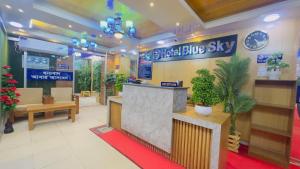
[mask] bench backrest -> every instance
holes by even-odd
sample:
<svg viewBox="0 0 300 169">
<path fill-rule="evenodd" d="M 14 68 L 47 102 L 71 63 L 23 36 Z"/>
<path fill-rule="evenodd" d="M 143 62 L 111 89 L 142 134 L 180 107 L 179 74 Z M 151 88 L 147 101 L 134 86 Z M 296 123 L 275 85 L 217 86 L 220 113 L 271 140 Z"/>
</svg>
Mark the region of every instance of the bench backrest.
<svg viewBox="0 0 300 169">
<path fill-rule="evenodd" d="M 55 102 L 59 102 L 72 101 L 72 94 L 73 96 L 72 88 L 51 88 L 51 95 L 54 99 Z"/>
<path fill-rule="evenodd" d="M 17 92 L 20 93 L 20 97 L 18 99 L 21 101 L 17 104 L 19 105 L 34 104 L 42 104 L 43 90 L 42 88 L 17 88 Z"/>
</svg>

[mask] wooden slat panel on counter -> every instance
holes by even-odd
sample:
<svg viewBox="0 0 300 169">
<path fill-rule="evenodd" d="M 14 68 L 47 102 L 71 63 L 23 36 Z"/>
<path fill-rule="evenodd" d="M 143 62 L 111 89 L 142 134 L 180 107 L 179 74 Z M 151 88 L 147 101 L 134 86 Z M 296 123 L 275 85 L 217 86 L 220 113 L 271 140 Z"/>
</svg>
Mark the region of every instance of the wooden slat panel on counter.
<svg viewBox="0 0 300 169">
<path fill-rule="evenodd" d="M 210 155 L 211 147 L 212 129 L 205 128 L 188 123 L 179 120 L 173 119 L 173 143 L 171 156 L 172 160 L 173 160 L 189 169 L 195 169 L 199 168 L 204 169 L 210 169 Z"/>
</svg>

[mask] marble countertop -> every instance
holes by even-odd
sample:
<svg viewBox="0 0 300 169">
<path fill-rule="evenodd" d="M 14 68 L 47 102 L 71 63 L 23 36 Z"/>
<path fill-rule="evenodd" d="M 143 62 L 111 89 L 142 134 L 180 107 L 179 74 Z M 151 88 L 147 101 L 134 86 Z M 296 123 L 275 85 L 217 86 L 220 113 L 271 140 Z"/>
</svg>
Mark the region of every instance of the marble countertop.
<svg viewBox="0 0 300 169">
<path fill-rule="evenodd" d="M 123 85 L 128 85 L 142 87 L 149 87 L 154 88 L 169 89 L 173 89 L 171 90 L 176 89 L 188 89 L 188 87 L 164 87 L 156 85 L 146 84 L 136 84 L 130 83 L 126 83 Z"/>
<path fill-rule="evenodd" d="M 212 128 L 208 126 L 215 125 L 221 125 L 226 122 L 226 121 L 230 116 L 230 114 L 216 111 L 211 114 L 208 116 L 201 115 L 195 112 L 194 107 L 188 106 L 187 105 L 186 111 L 182 112 L 173 113 L 173 118 L 193 124 L 205 127 Z"/>
<path fill-rule="evenodd" d="M 117 103 L 122 104 L 122 96 L 109 96 L 108 99 L 108 101 L 112 101 Z"/>
</svg>

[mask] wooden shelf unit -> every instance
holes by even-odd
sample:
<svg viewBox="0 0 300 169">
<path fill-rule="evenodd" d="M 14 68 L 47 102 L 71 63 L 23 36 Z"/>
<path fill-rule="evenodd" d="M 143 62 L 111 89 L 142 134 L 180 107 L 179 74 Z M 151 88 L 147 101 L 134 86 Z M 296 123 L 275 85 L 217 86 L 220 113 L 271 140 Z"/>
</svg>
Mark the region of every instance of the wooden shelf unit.
<svg viewBox="0 0 300 169">
<path fill-rule="evenodd" d="M 296 80 L 256 80 L 254 86 L 253 91 L 253 95 L 257 103 L 255 108 L 252 110 L 251 119 L 251 130 L 249 148 L 249 154 L 253 156 L 259 157 L 270 162 L 277 164 L 284 167 L 287 167 L 289 162 L 291 129 L 292 125 L 293 115 L 293 111 L 296 100 Z"/>
</svg>

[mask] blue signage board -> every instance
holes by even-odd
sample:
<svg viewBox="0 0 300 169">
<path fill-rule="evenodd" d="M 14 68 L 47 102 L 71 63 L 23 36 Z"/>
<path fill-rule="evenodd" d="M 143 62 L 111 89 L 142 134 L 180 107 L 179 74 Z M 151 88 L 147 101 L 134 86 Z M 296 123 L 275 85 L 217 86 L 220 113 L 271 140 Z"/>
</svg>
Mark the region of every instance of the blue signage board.
<svg viewBox="0 0 300 169">
<path fill-rule="evenodd" d="M 198 59 L 211 58 L 231 56 L 236 53 L 237 45 L 237 34 L 205 40 L 198 42 L 186 43 L 164 48 L 159 48 L 153 49 L 149 51 L 139 53 L 138 78 L 145 79 L 152 79 L 152 62 L 165 62 L 170 61 L 187 60 Z"/>
<path fill-rule="evenodd" d="M 73 79 L 73 72 L 69 72 L 53 71 L 37 69 L 27 69 L 27 79 L 30 80 L 48 81 L 72 81 Z"/>
<path fill-rule="evenodd" d="M 142 57 L 143 59 L 155 62 L 160 62 L 180 60 L 186 60 L 197 59 L 210 58 L 221 57 L 232 56 L 235 52 L 236 54 L 237 42 L 237 35 L 230 35 L 228 36 L 211 39 L 205 40 L 198 42 L 186 43 L 164 48 L 159 48 L 151 50 L 146 52 L 140 53 L 140 58 Z"/>
<path fill-rule="evenodd" d="M 138 78 L 141 79 L 148 79 L 148 80 L 152 79 L 152 61 L 146 60 L 142 58 L 139 58 L 138 71 Z"/>
<path fill-rule="evenodd" d="M 260 54 L 258 55 L 257 56 L 257 63 L 266 63 L 268 58 L 272 56 L 272 54 Z M 282 53 L 279 57 L 278 55 L 278 59 L 282 60 L 283 56 L 283 55 Z"/>
</svg>

